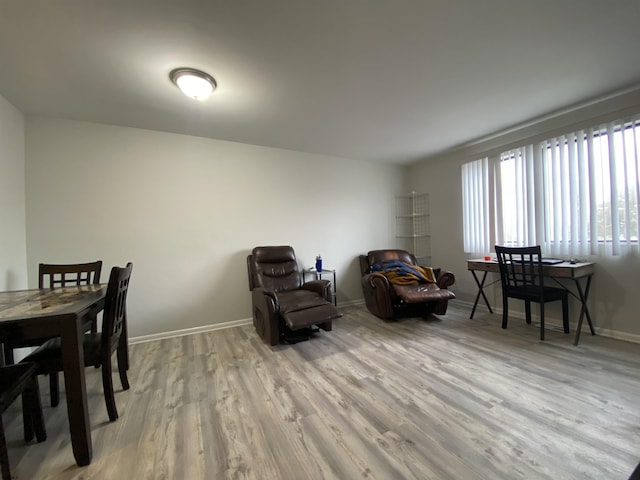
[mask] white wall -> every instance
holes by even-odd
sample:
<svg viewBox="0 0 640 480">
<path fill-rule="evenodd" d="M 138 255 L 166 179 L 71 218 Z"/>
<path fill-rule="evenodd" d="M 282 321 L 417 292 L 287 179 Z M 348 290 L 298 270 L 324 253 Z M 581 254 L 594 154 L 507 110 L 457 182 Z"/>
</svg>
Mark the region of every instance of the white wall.
<svg viewBox="0 0 640 480">
<path fill-rule="evenodd" d="M 0 291 L 22 289 L 27 288 L 27 268 L 25 202 L 25 154 L 24 115 L 0 96 Z"/>
<path fill-rule="evenodd" d="M 130 332 L 133 337 L 251 318 L 245 258 L 254 246 L 291 244 L 303 266 L 311 266 L 317 253 L 323 256 L 325 268 L 337 268 L 338 301 L 344 303 L 362 300 L 357 254 L 394 245 L 394 195 L 403 191 L 401 167 L 368 164 L 358 161 L 144 130 L 54 119 L 26 117 L 26 145 L 27 250 L 30 286 L 37 286 L 37 263 L 104 260 L 103 282 L 108 278 L 110 267 L 132 261 L 134 268 L 128 303 Z"/>
<path fill-rule="evenodd" d="M 433 264 L 452 271 L 456 274 L 456 284 L 452 287 L 459 301 L 472 303 L 477 292 L 477 287 L 470 272 L 466 268 L 466 260 L 479 256 L 464 254 L 463 243 L 461 169 L 463 163 L 480 158 L 480 152 L 499 149 L 503 146 L 514 146 L 522 143 L 522 139 L 550 136 L 567 129 L 572 130 L 577 126 L 624 115 L 631 111 L 640 112 L 640 90 L 618 96 L 536 122 L 524 127 L 482 142 L 477 142 L 440 156 L 417 164 L 408 169 L 408 180 L 411 190 L 430 193 Z M 622 257 L 604 257 L 587 259 L 597 263 L 589 300 L 590 310 L 597 329 L 607 335 L 640 342 L 640 324 L 637 320 L 640 309 L 640 296 L 637 291 L 640 284 L 640 260 L 636 254 Z M 487 292 L 494 311 L 501 312 L 501 294 L 498 283 L 498 288 L 490 288 Z M 572 300 L 573 306 L 570 317 L 574 327 L 578 319 L 577 302 Z M 509 301 L 510 310 L 523 312 L 523 302 Z M 560 317 L 560 309 L 553 305 L 550 312 L 556 319 Z M 583 333 L 589 330 L 584 324 Z"/>
</svg>

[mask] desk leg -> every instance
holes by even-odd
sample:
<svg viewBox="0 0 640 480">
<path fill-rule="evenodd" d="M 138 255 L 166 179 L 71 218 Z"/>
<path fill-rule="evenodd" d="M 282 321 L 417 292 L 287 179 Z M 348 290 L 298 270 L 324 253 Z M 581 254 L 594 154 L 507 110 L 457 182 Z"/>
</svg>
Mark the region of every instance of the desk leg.
<svg viewBox="0 0 640 480">
<path fill-rule="evenodd" d="M 64 373 L 70 433 L 74 456 L 79 466 L 85 466 L 91 463 L 92 455 L 92 443 L 86 391 L 83 345 L 82 340 L 83 336 L 81 319 L 70 318 L 61 321 L 62 325 L 61 333 L 62 353 L 62 361 Z"/>
<path fill-rule="evenodd" d="M 592 335 L 595 335 L 595 331 L 593 325 L 588 308 L 587 303 L 588 296 L 590 289 L 591 279 L 591 275 L 587 278 L 584 293 L 580 285 L 579 279 L 575 279 L 575 282 L 581 303 L 581 310 L 575 338 L 574 345 L 578 345 L 583 321 L 584 317 L 586 316 L 590 329 Z"/>
<path fill-rule="evenodd" d="M 470 317 L 470 319 L 474 319 L 473 318 L 480 296 L 482 296 L 487 307 L 491 314 L 493 312 L 486 297 L 483 290 L 484 285 L 488 272 L 483 272 L 482 280 L 480 282 L 474 270 L 470 270 L 478 287 L 478 292 L 474 302 Z"/>
<path fill-rule="evenodd" d="M 332 288 L 333 286 L 334 305 L 335 306 L 337 307 L 337 289 L 336 276 L 336 272 L 334 268 L 333 273 L 333 283 Z"/>
</svg>

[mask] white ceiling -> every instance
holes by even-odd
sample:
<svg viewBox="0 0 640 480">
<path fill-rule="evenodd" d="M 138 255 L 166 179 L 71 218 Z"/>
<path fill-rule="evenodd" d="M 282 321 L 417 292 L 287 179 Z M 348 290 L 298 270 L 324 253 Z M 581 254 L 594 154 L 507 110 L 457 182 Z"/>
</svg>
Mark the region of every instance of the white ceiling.
<svg viewBox="0 0 640 480">
<path fill-rule="evenodd" d="M 370 161 L 408 163 L 428 157 L 455 146 L 562 108 L 640 83 L 640 0 L 215 0 L 0 0 L 0 94 L 24 113 L 166 131 Z M 170 69 L 187 66 L 207 71 L 217 79 L 219 89 L 204 103 L 188 99 L 167 79 Z"/>
</svg>

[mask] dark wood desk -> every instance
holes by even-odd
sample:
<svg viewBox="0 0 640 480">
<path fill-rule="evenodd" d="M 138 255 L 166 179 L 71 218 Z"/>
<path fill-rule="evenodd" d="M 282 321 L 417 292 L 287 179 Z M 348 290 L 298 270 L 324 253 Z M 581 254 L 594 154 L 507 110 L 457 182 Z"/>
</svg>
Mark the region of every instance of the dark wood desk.
<svg viewBox="0 0 640 480">
<path fill-rule="evenodd" d="M 92 458 L 92 443 L 86 391 L 83 343 L 83 327 L 84 317 L 90 312 L 103 310 L 107 285 L 86 285 L 86 286 L 39 290 L 30 290 L 7 292 L 0 292 L 0 340 L 50 337 L 61 336 L 62 353 L 70 434 L 74 456 L 79 466 L 89 465 Z"/>
<path fill-rule="evenodd" d="M 574 344 L 578 344 L 581 330 L 584 318 L 586 317 L 590 328 L 591 334 L 595 336 L 595 332 L 588 308 L 587 301 L 590 289 L 592 277 L 595 271 L 595 264 L 590 262 L 584 262 L 572 264 L 568 262 L 565 262 L 553 265 L 543 265 L 543 275 L 552 279 L 581 302 L 581 309 Z M 488 273 L 497 273 L 499 276 L 499 267 L 498 262 L 493 260 L 476 259 L 467 261 L 468 270 L 471 272 L 478 287 L 478 292 L 475 299 L 470 317 L 472 319 L 481 296 L 490 312 L 494 313 L 484 292 L 484 288 L 495 283 L 500 282 L 499 278 L 486 285 L 485 282 Z M 560 280 L 573 280 L 575 287 L 576 285 L 577 295 L 560 282 Z M 478 279 L 476 272 L 483 272 L 482 278 Z M 580 281 L 584 279 L 584 288 Z"/>
</svg>

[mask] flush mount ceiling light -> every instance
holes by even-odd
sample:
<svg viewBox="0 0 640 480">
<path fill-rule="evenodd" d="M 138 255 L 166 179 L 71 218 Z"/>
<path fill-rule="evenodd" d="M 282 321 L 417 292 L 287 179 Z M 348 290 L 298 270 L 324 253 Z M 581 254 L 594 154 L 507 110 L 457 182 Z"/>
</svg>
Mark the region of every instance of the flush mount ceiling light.
<svg viewBox="0 0 640 480">
<path fill-rule="evenodd" d="M 178 68 L 171 71 L 169 75 L 172 82 L 188 97 L 198 100 L 205 100 L 213 91 L 217 86 L 215 79 L 210 75 L 204 72 L 190 68 Z"/>
</svg>

